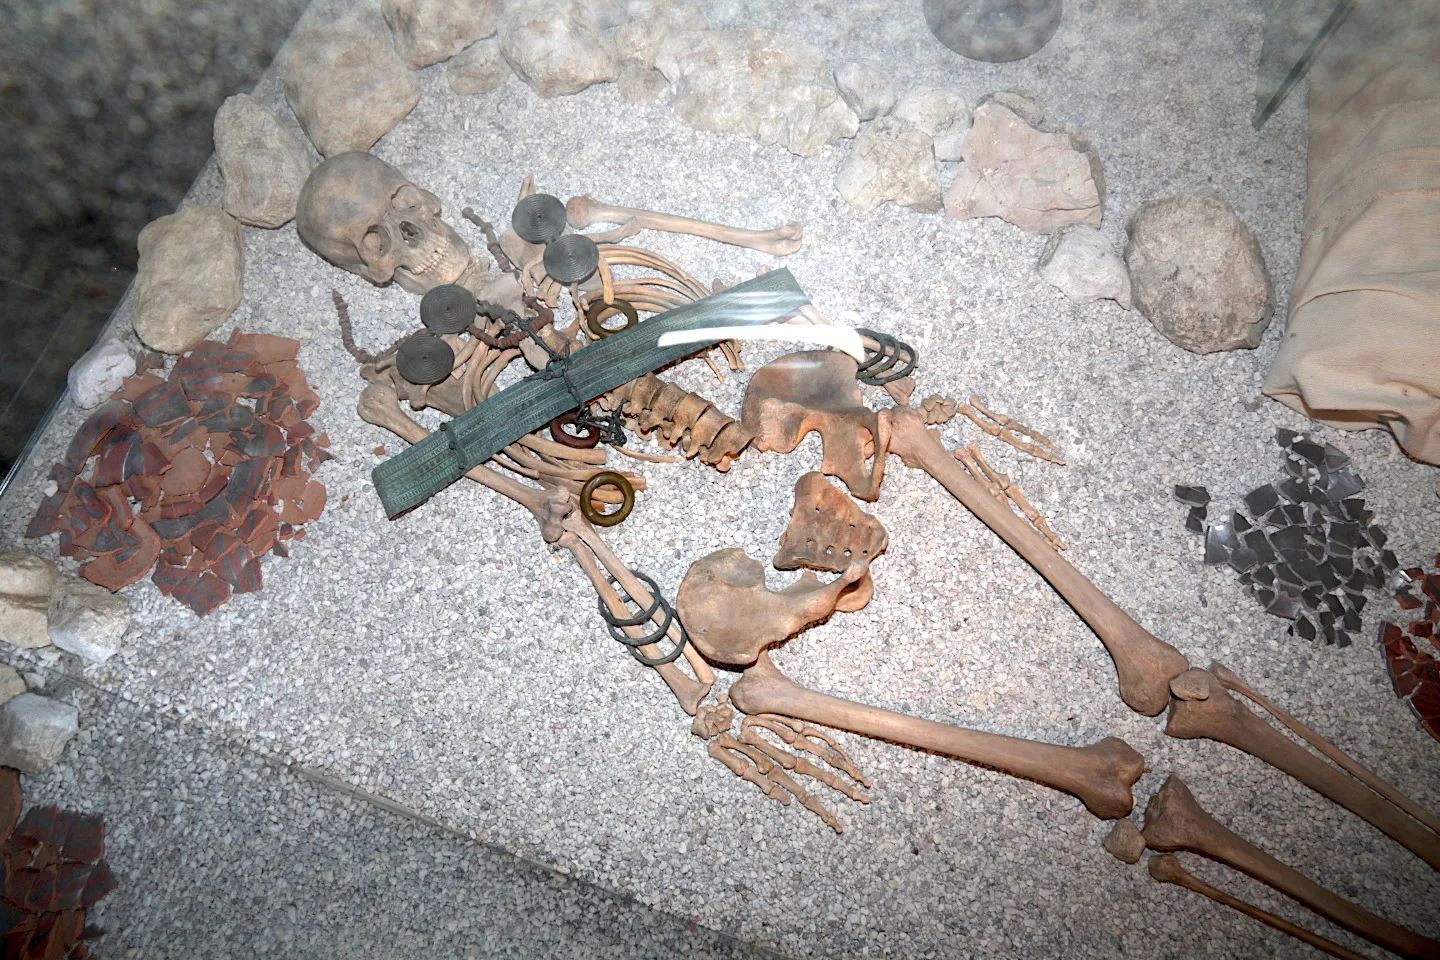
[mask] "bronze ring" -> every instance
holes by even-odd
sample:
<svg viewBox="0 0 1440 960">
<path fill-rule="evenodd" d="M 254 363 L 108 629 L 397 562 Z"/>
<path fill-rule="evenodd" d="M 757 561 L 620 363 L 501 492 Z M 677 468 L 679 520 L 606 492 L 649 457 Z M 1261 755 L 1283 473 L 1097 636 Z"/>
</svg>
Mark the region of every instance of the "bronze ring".
<svg viewBox="0 0 1440 960">
<path fill-rule="evenodd" d="M 579 411 L 573 410 L 555 417 L 549 424 L 549 433 L 556 442 L 574 449 L 592 449 L 600 443 L 601 433 L 597 427 L 588 424 L 582 428 L 576 428 L 584 432 L 572 433 L 563 427 L 575 425 Z"/>
<path fill-rule="evenodd" d="M 603 299 L 593 302 L 587 309 L 585 315 L 586 328 L 594 339 L 601 339 L 630 328 L 638 323 L 638 313 L 635 307 L 627 301 L 616 298 L 612 303 L 606 304 Z M 615 312 L 623 313 L 626 319 L 625 326 L 618 329 L 605 328 L 601 322 Z"/>
<path fill-rule="evenodd" d="M 635 497 L 633 486 L 622 474 L 612 471 L 601 471 L 590 477 L 583 485 L 579 493 L 580 509 L 585 518 L 594 525 L 602 527 L 614 526 L 624 521 L 633 510 Z M 595 491 L 602 486 L 613 486 L 622 493 L 622 502 L 617 509 L 609 513 L 602 513 L 593 506 L 591 498 Z"/>
</svg>

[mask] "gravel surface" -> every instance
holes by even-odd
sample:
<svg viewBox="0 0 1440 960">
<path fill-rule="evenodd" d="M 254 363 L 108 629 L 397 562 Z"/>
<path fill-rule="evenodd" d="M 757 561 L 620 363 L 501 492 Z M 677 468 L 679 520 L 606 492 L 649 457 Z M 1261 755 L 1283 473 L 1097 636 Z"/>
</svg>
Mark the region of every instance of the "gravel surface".
<svg viewBox="0 0 1440 960">
<path fill-rule="evenodd" d="M 795 956 L 1306 956 L 1303 946 L 1111 858 L 1099 844 L 1109 829 L 1069 796 L 950 760 L 849 736 L 845 746 L 877 784 L 867 808 L 827 795 L 847 828 L 838 838 L 805 811 L 771 802 L 710 759 L 664 685 L 606 637 L 582 573 L 544 545 L 527 513 L 486 491 L 459 484 L 397 522 L 386 522 L 368 480 L 376 445 L 402 446 L 352 414 L 362 383 L 338 339 L 329 290 L 345 295 L 362 346 L 373 351 L 416 326 L 418 300 L 397 288 L 377 289 L 318 260 L 288 228 L 246 231 L 247 294 L 231 325 L 304 338 L 299 360 L 325 403 L 311 421 L 329 431 L 339 460 L 320 471 L 332 505 L 288 560 L 266 562 L 266 586 L 200 621 L 145 582 L 131 589 L 136 621 L 121 655 L 83 675 L 104 690 L 275 758 L 316 769 L 642 902 Z M 1431 808 L 1440 806 L 1440 750 L 1392 694 L 1373 640 L 1337 651 L 1290 638 L 1241 591 L 1229 569 L 1205 569 L 1171 486 L 1201 483 L 1223 504 L 1278 476 L 1274 429 L 1308 424 L 1257 392 L 1282 332 L 1278 319 L 1257 350 L 1198 358 L 1167 342 L 1138 312 L 1068 301 L 1034 271 L 1044 240 L 994 220 L 960 221 L 886 207 L 858 216 L 837 195 L 832 180 L 848 144 L 808 159 L 683 127 L 663 105 L 624 104 L 612 85 L 547 102 L 514 81 L 477 98 L 451 95 L 441 66 L 421 72 L 422 102 L 375 150 L 440 196 L 462 235 L 480 248 L 479 232 L 453 214 L 466 204 L 501 222 L 528 171 L 544 190 L 755 226 L 803 221 L 806 247 L 785 262 L 822 311 L 890 331 L 921 349 L 918 394 L 977 395 L 1057 439 L 1070 461 L 1064 468 L 1026 460 L 985 438 L 987 457 L 1014 476 L 1070 546 L 1069 559 L 1137 618 L 1202 666 L 1218 658 Z M 1112 664 L 1095 637 L 1041 579 L 927 478 L 893 461 L 876 513 L 891 531 L 891 549 L 874 566 L 875 602 L 790 641 L 775 661 L 801 684 L 934 719 L 1073 745 L 1120 735 L 1146 756 L 1152 771 L 1136 787 L 1138 806 L 1174 771 L 1218 819 L 1343 895 L 1435 936 L 1440 879 L 1364 823 L 1256 760 L 1214 743 L 1173 741 L 1117 699 Z M 1305 166 L 1304 98 L 1292 98 L 1258 135 L 1249 126 L 1263 5 L 1234 1 L 1221 10 L 1110 0 L 1070 4 L 1058 35 L 1036 58 L 1002 66 L 963 62 L 929 38 L 915 3 L 835 5 L 793 2 L 713 4 L 711 24 L 796 28 L 834 59 L 870 60 L 893 71 L 899 93 L 919 84 L 951 85 L 971 99 L 1000 88 L 1029 92 L 1057 124 L 1078 126 L 1101 153 L 1108 190 L 1103 232 L 1120 247 L 1127 214 L 1146 199 L 1208 186 L 1221 192 L 1256 232 L 1283 304 L 1298 253 Z M 690 561 L 725 546 L 768 560 L 788 517 L 794 479 L 820 462 L 814 438 L 789 457 L 749 453 L 725 476 L 694 464 L 647 467 L 650 486 L 630 520 L 605 535 L 621 556 L 674 592 Z M 1314 430 L 1352 455 L 1402 563 L 1422 562 L 1440 541 L 1435 469 L 1410 462 L 1380 433 L 1348 435 Z M 0 507 L 0 538 L 16 545 L 53 461 L 81 417 L 66 409 Z M 743 279 L 778 260 L 685 237 L 639 237 L 701 278 Z M 1195 863 L 1196 873 L 1353 946 L 1358 942 L 1250 881 Z M 689 363 L 675 379 L 737 412 L 747 374 L 719 386 L 701 363 Z M 219 193 L 213 163 L 192 192 L 202 202 Z M 1372 598 L 1363 635 L 1395 607 Z M 953 423 L 943 433 L 951 445 L 977 436 Z M 256 96 L 281 104 L 273 79 Z M 780 350 L 747 351 L 752 367 Z"/>
<path fill-rule="evenodd" d="M 429 823 L 388 809 L 353 791 L 337 790 L 322 773 L 275 764 L 238 745 L 218 740 L 196 725 L 174 721 L 62 676 L 52 675 L 45 691 L 79 707 L 83 729 L 63 762 L 45 774 L 23 779 L 27 805 L 55 804 L 104 815 L 107 825 L 107 856 L 120 885 L 88 918 L 108 932 L 98 949 L 101 957 L 232 957 L 238 953 L 291 957 L 485 957 L 644 958 L 695 957 L 744 960 L 776 955 L 730 939 Z"/>
</svg>

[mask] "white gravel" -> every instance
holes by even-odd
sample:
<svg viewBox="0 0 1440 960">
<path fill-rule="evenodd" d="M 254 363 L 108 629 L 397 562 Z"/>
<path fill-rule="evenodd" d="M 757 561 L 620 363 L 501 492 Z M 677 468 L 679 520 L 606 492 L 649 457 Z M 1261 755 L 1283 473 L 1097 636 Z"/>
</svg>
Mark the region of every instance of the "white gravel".
<svg viewBox="0 0 1440 960">
<path fill-rule="evenodd" d="M 231 325 L 304 338 L 299 359 L 324 402 L 312 421 L 329 430 L 338 459 L 321 470 L 331 506 L 288 560 L 266 562 L 266 586 L 201 621 L 144 582 L 131 590 L 136 622 L 120 654 L 84 677 L 144 709 L 348 781 L 649 905 L 793 955 L 832 957 L 1024 956 L 1057 957 L 1306 956 L 1305 947 L 1113 859 L 1099 844 L 1109 829 L 1069 796 L 953 761 L 847 736 L 846 747 L 877 783 L 870 807 L 838 806 L 847 831 L 837 839 L 810 814 L 769 801 L 708 758 L 663 684 L 606 637 L 581 572 L 545 547 L 527 513 L 483 490 L 457 485 L 398 522 L 386 522 L 368 482 L 376 444 L 401 445 L 352 414 L 362 384 L 336 333 L 330 288 L 346 296 L 362 347 L 379 348 L 416 325 L 418 300 L 397 288 L 377 289 L 318 260 L 287 228 L 246 231 L 246 295 Z M 515 81 L 477 98 L 451 94 L 441 65 L 421 72 L 422 102 L 375 150 L 442 198 L 462 234 L 479 248 L 479 232 L 453 215 L 466 204 L 501 222 L 528 171 L 544 190 L 755 226 L 803 221 L 806 248 L 784 261 L 825 313 L 858 315 L 920 347 L 918 394 L 979 395 L 1062 443 L 1068 467 L 1026 462 L 992 441 L 983 442 L 1071 546 L 1070 559 L 1136 617 L 1202 666 L 1218 658 L 1430 807 L 1440 806 L 1440 750 L 1392 695 L 1373 640 L 1338 651 L 1286 637 L 1223 570 L 1205 569 L 1171 485 L 1203 483 L 1222 504 L 1277 476 L 1274 429 L 1308 424 L 1257 392 L 1282 332 L 1278 319 L 1257 350 L 1198 358 L 1169 343 L 1141 316 L 1110 303 L 1072 304 L 1034 272 L 1044 240 L 994 220 L 964 222 L 887 207 L 857 216 L 832 187 L 847 144 L 810 159 L 683 127 L 663 105 L 625 104 L 612 86 L 545 101 Z M 1339 892 L 1434 937 L 1440 879 L 1364 823 L 1262 764 L 1217 743 L 1173 741 L 1118 700 L 1111 663 L 1096 638 L 1041 579 L 927 478 L 893 461 L 877 512 L 893 544 L 875 567 L 876 601 L 792 641 L 776 659 L 796 680 L 836 694 L 983 729 L 1075 744 L 1121 735 L 1149 759 L 1138 804 L 1177 771 L 1218 819 Z M 1256 232 L 1283 303 L 1298 254 L 1307 126 L 1302 96 L 1293 97 L 1258 135 L 1249 127 L 1263 4 L 1233 1 L 1222 9 L 1108 0 L 1069 5 L 1060 32 L 1040 55 L 1011 65 L 964 63 L 930 38 L 913 0 L 845 5 L 792 1 L 713 3 L 711 23 L 797 29 L 832 58 L 889 65 L 900 93 L 920 84 L 951 85 L 971 102 L 997 89 L 1026 90 L 1056 123 L 1078 126 L 1101 153 L 1108 189 L 1104 234 L 1120 247 L 1126 215 L 1146 199 L 1207 186 L 1221 191 Z M 788 516 L 792 482 L 820 461 L 814 439 L 791 457 L 748 454 L 725 476 L 694 464 L 647 468 L 650 487 L 631 519 L 606 535 L 621 556 L 673 592 L 690 561 L 726 545 L 769 559 Z M 1312 430 L 1352 455 L 1402 563 L 1421 563 L 1440 541 L 1435 469 L 1408 461 L 1385 434 L 1343 434 Z M 79 413 L 66 406 L 0 507 L 0 541 L 13 549 Z M 705 278 L 743 279 L 774 260 L 697 240 L 645 234 L 639 240 Z M 1354 946 L 1358 942 L 1247 880 L 1224 877 L 1227 888 Z M 693 363 L 677 379 L 737 412 L 746 374 L 722 386 Z M 1364 636 L 1394 605 L 1371 599 Z M 192 195 L 218 196 L 213 162 Z M 156 773 L 186 761 L 183 753 L 155 757 Z M 256 96 L 284 110 L 272 80 Z M 951 424 L 947 442 L 976 435 Z"/>
</svg>

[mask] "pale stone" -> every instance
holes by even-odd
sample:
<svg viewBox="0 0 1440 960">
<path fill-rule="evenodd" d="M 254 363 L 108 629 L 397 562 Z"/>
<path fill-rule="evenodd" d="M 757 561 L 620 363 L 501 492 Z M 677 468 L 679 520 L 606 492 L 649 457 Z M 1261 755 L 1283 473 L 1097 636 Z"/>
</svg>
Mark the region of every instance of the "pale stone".
<svg viewBox="0 0 1440 960">
<path fill-rule="evenodd" d="M 800 156 L 812 156 L 836 140 L 854 136 L 859 127 L 858 118 L 837 90 L 828 61 L 819 50 L 794 37 L 762 29 L 678 32 L 665 40 L 656 55 L 656 66 L 679 92 L 674 106 L 678 117 L 697 130 L 745 135 L 765 144 L 779 144 Z"/>
<path fill-rule="evenodd" d="M 383 0 L 382 13 L 392 32 L 395 48 L 401 59 L 412 70 L 450 59 L 470 44 L 495 34 L 500 6 L 499 0 Z"/>
<path fill-rule="evenodd" d="M 119 651 L 122 639 L 131 624 L 131 610 L 129 600 L 124 596 L 80 578 L 64 577 L 57 581 L 51 593 L 48 620 L 48 635 L 54 646 L 91 662 L 102 663 Z"/>
<path fill-rule="evenodd" d="M 50 643 L 47 632 L 48 611 L 51 592 L 59 574 L 54 564 L 43 558 L 19 552 L 0 555 L 0 641 L 22 649 L 33 649 L 46 646 Z"/>
<path fill-rule="evenodd" d="M 451 60 L 446 69 L 448 83 L 452 91 L 458 94 L 473 95 L 486 93 L 504 84 L 512 75 L 511 69 L 501 54 L 498 38 L 490 38 L 471 45 Z"/>
<path fill-rule="evenodd" d="M 1067 224 L 1057 229 L 1051 236 L 1040 257 L 1038 271 L 1041 277 L 1060 290 L 1069 298 L 1078 302 L 1090 302 L 1102 299 L 1112 299 L 1128 310 L 1131 305 L 1131 284 L 1128 271 L 1123 261 L 1108 240 L 1095 228 L 1081 224 Z"/>
<path fill-rule="evenodd" d="M 216 158 L 224 178 L 223 209 L 243 223 L 266 228 L 278 228 L 294 217 L 299 194 L 312 167 L 312 156 L 300 137 L 270 110 L 248 95 L 240 94 L 227 99 L 217 112 L 214 127 Z"/>
<path fill-rule="evenodd" d="M 1139 828 L 1129 818 L 1120 818 L 1102 842 L 1105 849 L 1118 859 L 1128 864 L 1135 864 L 1140 860 L 1146 847 L 1146 842 Z"/>
<path fill-rule="evenodd" d="M 1272 289 L 1258 241 L 1231 206 L 1217 196 L 1202 193 L 1182 195 L 1145 203 L 1130 219 L 1125 257 L 1131 277 L 1135 305 L 1165 336 L 1183 348 L 1198 353 L 1256 347 L 1269 324 L 1273 306 Z"/>
<path fill-rule="evenodd" d="M 630 5 L 631 19 L 616 32 L 617 49 L 622 63 L 637 63 L 646 68 L 653 67 L 657 51 L 663 42 L 673 33 L 691 30 L 703 30 L 708 28 L 708 22 L 702 10 L 694 2 L 675 2 L 657 3 L 652 0 L 641 0 Z"/>
<path fill-rule="evenodd" d="M 833 74 L 836 85 L 842 97 L 862 122 L 889 114 L 895 109 L 897 98 L 893 83 L 887 74 L 869 65 L 851 61 L 838 63 L 834 68 Z"/>
<path fill-rule="evenodd" d="M 637 63 L 627 63 L 621 69 L 617 87 L 622 98 L 631 102 L 652 102 L 661 98 L 669 90 L 669 85 L 663 74 L 652 68 L 643 67 Z"/>
<path fill-rule="evenodd" d="M 1099 227 L 1103 208 L 1103 181 L 1098 158 L 1082 139 L 1068 133 L 1052 133 L 1038 130 L 1009 108 L 992 99 L 975 109 L 973 126 L 964 141 L 963 163 L 944 200 L 947 213 L 960 219 L 997 216 L 1031 233 L 1049 234 L 1068 222 Z"/>
<path fill-rule="evenodd" d="M 245 253 L 240 224 L 217 206 L 195 206 L 151 222 L 138 234 L 139 266 L 132 292 L 132 322 L 137 335 L 149 348 L 174 355 L 185 352 L 207 336 L 229 317 L 241 300 Z"/>
<path fill-rule="evenodd" d="M 0 594 L 48 598 L 59 575 L 56 565 L 45 558 L 22 552 L 10 552 L 0 555 Z"/>
<path fill-rule="evenodd" d="M 595 8 L 582 0 L 521 0 L 507 6 L 501 18 L 499 32 L 501 52 L 517 76 L 532 87 L 539 96 L 547 98 L 577 93 L 594 84 L 618 79 L 619 61 L 614 39 L 602 30 Z"/>
<path fill-rule="evenodd" d="M 72 401 L 80 408 L 86 410 L 92 409 L 109 398 L 136 369 L 135 351 L 112 337 L 94 345 L 72 365 L 67 374 L 67 381 Z"/>
<path fill-rule="evenodd" d="M 300 28 L 287 45 L 284 92 L 296 116 L 319 153 L 326 157 L 349 151 L 366 151 L 410 112 L 419 101 L 420 87 L 396 52 L 389 31 L 378 12 L 358 6 L 335 18 L 320 18 Z"/>
<path fill-rule="evenodd" d="M 964 98 L 956 92 L 942 88 L 922 86 L 908 92 L 894 107 L 894 115 L 913 124 L 933 138 L 936 160 L 956 161 L 962 158 L 965 139 L 971 127 L 971 110 Z"/>
<path fill-rule="evenodd" d="M 75 707 L 32 693 L 21 693 L 0 706 L 0 765 L 12 766 L 26 773 L 40 773 L 52 766 L 61 756 L 68 741 L 78 733 L 78 711 Z"/>
<path fill-rule="evenodd" d="M 856 138 L 854 146 L 837 174 L 836 185 L 843 198 L 852 206 L 862 211 L 868 211 L 885 202 L 891 202 L 922 212 L 932 213 L 941 210 L 941 191 L 931 137 L 912 124 L 893 116 L 876 119 Z"/>
<path fill-rule="evenodd" d="M 27 688 L 24 680 L 14 668 L 8 665 L 0 664 L 0 707 L 14 698 L 26 692 Z"/>
</svg>

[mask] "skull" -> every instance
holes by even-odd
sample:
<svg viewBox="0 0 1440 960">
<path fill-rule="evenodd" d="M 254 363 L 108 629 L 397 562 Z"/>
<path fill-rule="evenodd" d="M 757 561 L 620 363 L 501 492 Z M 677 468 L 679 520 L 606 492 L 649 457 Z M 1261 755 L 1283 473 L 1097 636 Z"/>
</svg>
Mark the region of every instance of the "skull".
<svg viewBox="0 0 1440 960">
<path fill-rule="evenodd" d="M 839 478 L 859 500 L 873 501 L 878 498 L 888 444 L 888 420 L 865 406 L 856 382 L 858 363 L 846 354 L 832 351 L 808 351 L 789 354 L 759 368 L 750 380 L 742 407 L 742 424 L 756 435 L 751 444 L 760 451 L 792 452 L 811 431 L 820 431 L 823 445 L 822 472 Z M 873 468 L 865 463 L 873 456 Z"/>
<path fill-rule="evenodd" d="M 367 152 L 347 152 L 328 158 L 312 171 L 300 194 L 296 222 L 301 239 L 329 262 L 381 285 L 395 279 L 404 290 L 421 295 L 435 286 L 457 282 L 471 265 L 471 254 L 463 239 L 440 218 L 441 204 L 436 196 L 408 181 L 398 170 Z"/>
</svg>

